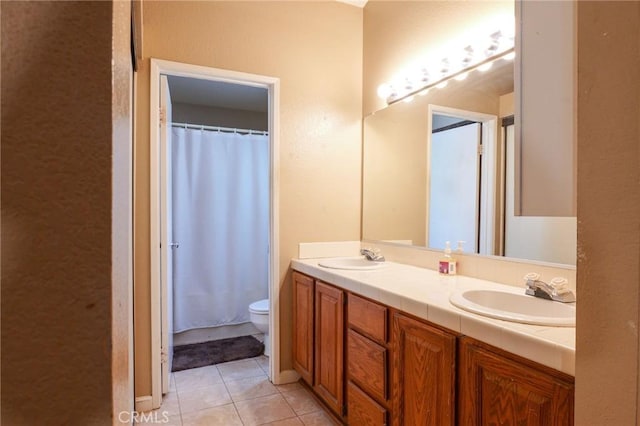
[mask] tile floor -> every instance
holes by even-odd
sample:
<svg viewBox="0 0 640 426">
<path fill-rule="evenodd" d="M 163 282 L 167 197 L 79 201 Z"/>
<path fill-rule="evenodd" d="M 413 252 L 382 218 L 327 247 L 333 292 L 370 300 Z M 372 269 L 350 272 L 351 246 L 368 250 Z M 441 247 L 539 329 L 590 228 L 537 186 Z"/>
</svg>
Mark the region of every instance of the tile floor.
<svg viewBox="0 0 640 426">
<path fill-rule="evenodd" d="M 279 425 L 283 426 L 298 425 L 313 425 L 332 426 L 336 424 L 305 388 L 297 383 L 274 386 L 267 378 L 268 358 L 264 356 L 236 361 L 172 373 L 170 383 L 170 392 L 164 396 L 162 407 L 157 410 L 155 417 L 148 417 L 149 421 L 155 418 L 167 426 L 219 426 Z"/>
</svg>

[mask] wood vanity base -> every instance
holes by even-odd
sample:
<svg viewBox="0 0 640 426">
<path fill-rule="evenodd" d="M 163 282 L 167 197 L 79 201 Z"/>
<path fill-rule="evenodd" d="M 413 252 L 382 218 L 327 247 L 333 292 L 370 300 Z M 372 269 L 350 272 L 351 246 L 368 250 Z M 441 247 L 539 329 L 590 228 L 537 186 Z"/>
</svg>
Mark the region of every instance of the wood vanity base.
<svg viewBox="0 0 640 426">
<path fill-rule="evenodd" d="M 573 426 L 574 396 L 575 390 L 573 377 L 401 311 L 298 272 L 293 271 L 293 365 L 301 376 L 301 380 L 341 423 L 354 426 L 415 425 L 427 426 L 505 424 Z"/>
</svg>

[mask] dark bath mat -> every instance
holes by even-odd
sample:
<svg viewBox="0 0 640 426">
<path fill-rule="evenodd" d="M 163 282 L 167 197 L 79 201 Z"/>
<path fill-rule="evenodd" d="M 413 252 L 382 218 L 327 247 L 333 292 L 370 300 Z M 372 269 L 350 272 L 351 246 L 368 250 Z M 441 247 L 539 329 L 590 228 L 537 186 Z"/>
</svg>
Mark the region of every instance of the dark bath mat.
<svg viewBox="0 0 640 426">
<path fill-rule="evenodd" d="M 253 336 L 240 336 L 242 337 L 231 338 L 186 345 L 174 346 L 174 352 L 172 370 L 173 372 L 200 367 L 236 360 L 255 357 L 261 355 L 264 351 L 264 344 L 259 341 Z"/>
</svg>

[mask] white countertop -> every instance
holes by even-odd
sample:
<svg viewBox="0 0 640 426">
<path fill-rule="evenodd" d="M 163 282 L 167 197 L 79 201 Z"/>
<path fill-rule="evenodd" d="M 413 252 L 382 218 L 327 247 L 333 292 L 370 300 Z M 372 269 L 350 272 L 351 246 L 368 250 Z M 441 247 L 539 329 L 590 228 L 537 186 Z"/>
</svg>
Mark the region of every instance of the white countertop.
<svg viewBox="0 0 640 426">
<path fill-rule="evenodd" d="M 456 290 L 479 289 L 489 289 L 520 293 L 524 293 L 524 285 L 520 288 L 458 275 L 452 276 L 444 276 L 432 270 L 387 261 L 383 268 L 366 271 L 333 269 L 318 266 L 318 262 L 324 259 L 293 259 L 291 265 L 293 269 L 386 305 L 406 312 L 464 335 L 469 336 L 510 352 L 571 375 L 575 375 L 575 327 L 554 327 L 523 324 L 493 319 L 471 313 L 453 306 L 449 301 L 450 294 Z"/>
</svg>

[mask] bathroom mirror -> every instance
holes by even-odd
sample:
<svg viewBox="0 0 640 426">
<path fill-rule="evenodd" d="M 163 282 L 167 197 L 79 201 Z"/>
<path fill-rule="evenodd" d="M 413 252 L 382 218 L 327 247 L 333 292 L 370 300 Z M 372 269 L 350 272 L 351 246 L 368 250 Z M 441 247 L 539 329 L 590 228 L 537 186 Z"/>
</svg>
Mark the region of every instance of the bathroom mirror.
<svg viewBox="0 0 640 426">
<path fill-rule="evenodd" d="M 576 245 L 576 217 L 517 216 L 515 210 L 517 157 L 516 153 L 514 119 L 514 61 L 500 60 L 489 70 L 484 72 L 474 71 L 463 81 L 451 79 L 444 88 L 430 90 L 422 96 L 415 96 L 409 100 L 396 102 L 365 117 L 363 125 L 363 169 L 362 236 L 364 240 L 398 243 L 440 250 L 449 239 L 454 250 L 458 240 L 465 240 L 464 252 L 485 255 L 498 255 L 531 260 L 575 265 Z M 434 139 L 434 129 L 444 128 L 448 131 L 447 125 L 438 125 L 434 117 L 439 115 L 454 119 L 454 129 L 456 120 L 482 124 L 485 130 L 475 130 L 485 137 L 489 126 L 495 137 L 490 153 L 491 161 L 486 162 L 487 151 L 483 152 L 478 161 L 480 170 L 477 175 L 477 201 L 474 208 L 473 203 L 448 205 L 449 211 L 442 210 L 442 223 L 447 223 L 457 212 L 478 209 L 475 218 L 476 233 L 469 237 L 439 235 L 430 242 L 430 222 L 432 228 L 443 228 L 431 222 L 441 202 L 429 202 L 437 199 L 431 182 L 452 182 L 455 187 L 467 165 L 456 171 L 459 155 L 446 148 L 437 148 L 439 135 Z M 441 174 L 443 169 L 448 175 L 438 181 L 433 173 Z M 485 117 L 496 117 L 493 121 Z"/>
</svg>

